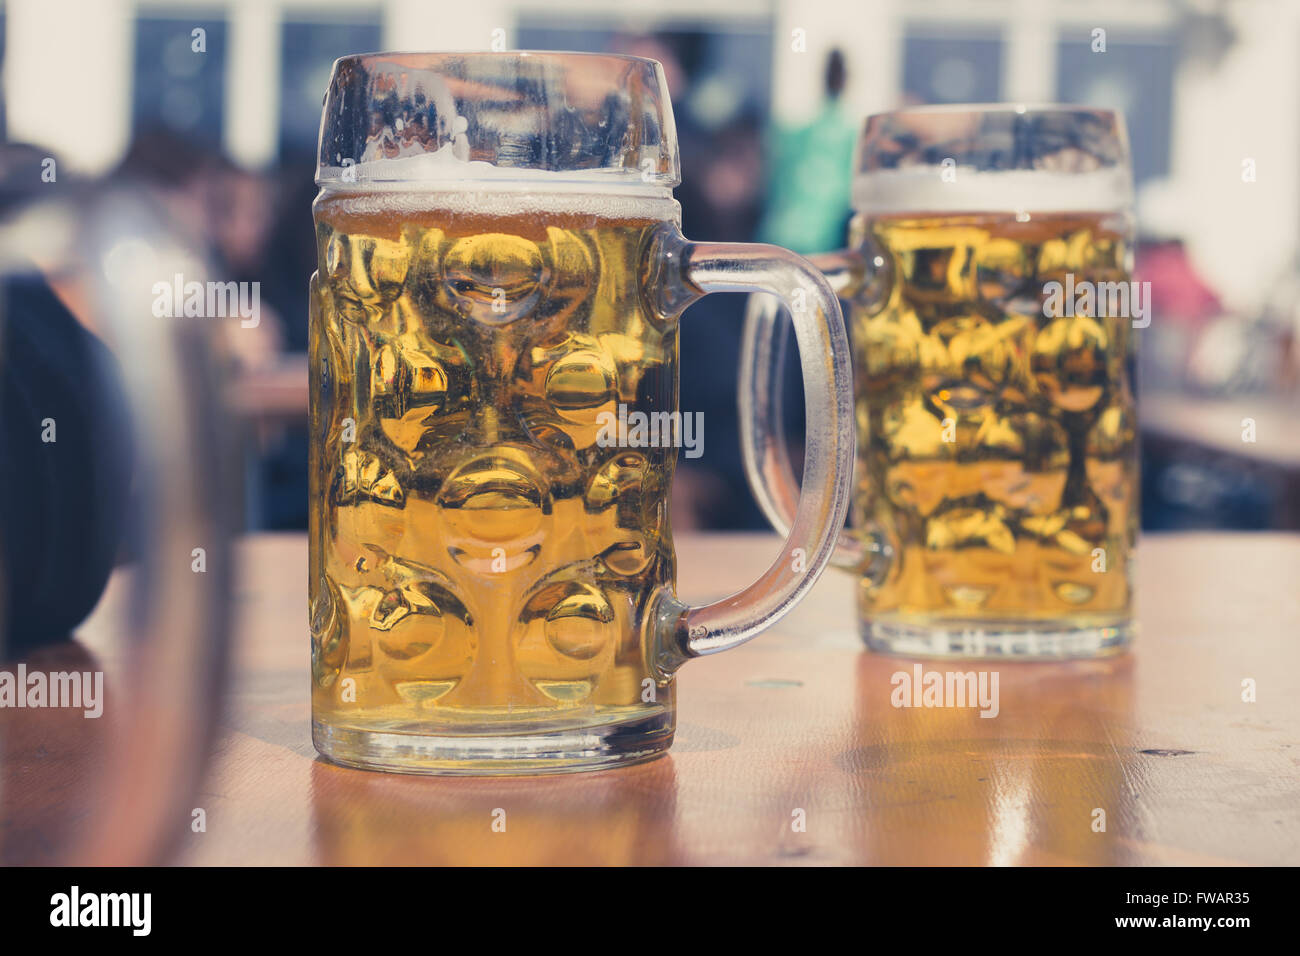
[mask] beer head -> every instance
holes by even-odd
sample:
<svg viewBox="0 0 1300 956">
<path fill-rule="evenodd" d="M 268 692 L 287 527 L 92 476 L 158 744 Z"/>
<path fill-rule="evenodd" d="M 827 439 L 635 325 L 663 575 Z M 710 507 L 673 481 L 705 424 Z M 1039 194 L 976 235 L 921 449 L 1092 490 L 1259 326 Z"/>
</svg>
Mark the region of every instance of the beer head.
<svg viewBox="0 0 1300 956">
<path fill-rule="evenodd" d="M 866 120 L 857 146 L 852 200 L 855 210 L 872 215 L 911 213 L 961 214 L 1125 211 L 1132 205 L 1132 181 L 1122 117 L 1113 111 L 1067 106 L 1029 107 L 1007 105 L 920 107 L 873 115 Z"/>
</svg>

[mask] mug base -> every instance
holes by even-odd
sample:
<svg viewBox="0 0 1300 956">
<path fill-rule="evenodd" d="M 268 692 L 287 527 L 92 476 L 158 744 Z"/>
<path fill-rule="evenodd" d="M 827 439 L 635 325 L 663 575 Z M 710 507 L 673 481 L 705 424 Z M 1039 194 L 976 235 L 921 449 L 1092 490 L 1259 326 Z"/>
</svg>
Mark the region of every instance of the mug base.
<svg viewBox="0 0 1300 956">
<path fill-rule="evenodd" d="M 626 721 L 531 733 L 429 734 L 406 729 L 345 726 L 313 719 L 312 733 L 315 749 L 330 762 L 358 769 L 429 775 L 536 775 L 601 770 L 649 761 L 667 751 L 672 742 L 675 722 L 672 713 L 664 711 Z"/>
<path fill-rule="evenodd" d="M 864 643 L 873 651 L 906 657 L 1023 660 L 1055 660 L 1104 657 L 1124 652 L 1136 635 L 1136 625 L 1129 618 L 1117 618 L 1112 622 L 1089 622 L 1086 626 L 1052 621 L 1026 622 L 990 620 L 908 619 L 876 618 L 859 622 L 859 630 Z"/>
</svg>

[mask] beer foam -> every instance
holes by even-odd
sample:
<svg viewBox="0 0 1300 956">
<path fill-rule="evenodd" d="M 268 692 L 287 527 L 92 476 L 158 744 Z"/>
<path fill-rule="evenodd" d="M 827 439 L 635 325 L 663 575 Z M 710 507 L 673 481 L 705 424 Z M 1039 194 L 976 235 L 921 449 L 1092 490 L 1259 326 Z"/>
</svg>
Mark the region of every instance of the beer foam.
<svg viewBox="0 0 1300 956">
<path fill-rule="evenodd" d="M 668 189 L 661 188 L 652 193 L 636 193 L 626 188 L 596 187 L 589 182 L 583 184 L 581 189 L 558 186 L 550 181 L 498 183 L 472 179 L 460 181 L 441 181 L 435 189 L 425 186 L 373 190 L 371 184 L 358 184 L 358 191 L 335 191 L 330 198 L 331 207 L 352 216 L 415 216 L 435 210 L 453 215 L 485 214 L 504 218 L 552 215 L 573 215 L 612 220 L 645 220 L 678 221 L 680 208 Z"/>
<path fill-rule="evenodd" d="M 333 189 L 345 190 L 438 191 L 462 192 L 468 184 L 484 184 L 476 188 L 494 191 L 504 190 L 562 192 L 586 192 L 616 190 L 622 195 L 660 198 L 671 195 L 671 183 L 658 175 L 647 180 L 637 169 L 619 168 L 578 169 L 558 171 L 523 167 L 499 166 L 488 162 L 462 158 L 469 146 L 459 141 L 428 152 L 419 143 L 402 146 L 394 157 L 376 157 L 368 150 L 359 162 L 343 165 L 318 167 L 316 181 Z"/>
<path fill-rule="evenodd" d="M 1132 181 L 1127 168 L 1117 167 L 1081 173 L 1034 170 L 980 171 L 960 166 L 947 171 L 935 165 L 882 170 L 857 175 L 852 186 L 852 202 L 854 210 L 870 214 L 895 214 L 909 212 L 996 213 L 1103 212 L 1128 210 L 1132 204 Z"/>
</svg>

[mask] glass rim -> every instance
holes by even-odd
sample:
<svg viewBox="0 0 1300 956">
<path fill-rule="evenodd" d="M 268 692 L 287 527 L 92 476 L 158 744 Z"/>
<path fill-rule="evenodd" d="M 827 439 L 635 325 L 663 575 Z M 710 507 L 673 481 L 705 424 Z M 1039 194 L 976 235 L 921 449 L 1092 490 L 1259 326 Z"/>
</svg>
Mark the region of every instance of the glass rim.
<svg viewBox="0 0 1300 956">
<path fill-rule="evenodd" d="M 1007 101 L 1000 102 L 955 103 L 949 104 L 916 104 L 878 111 L 867 115 L 866 120 L 884 116 L 914 114 L 973 114 L 1011 113 L 1022 114 L 1086 114 L 1120 119 L 1123 111 L 1114 108 L 1046 101 Z"/>
<path fill-rule="evenodd" d="M 659 62 L 651 58 L 625 54 L 603 53 L 583 51 L 530 50 L 493 51 L 475 50 L 460 51 L 454 50 L 386 50 L 347 54 L 333 61 L 332 67 L 336 68 L 343 63 L 381 62 L 395 59 L 416 61 L 423 58 L 426 62 L 418 64 L 427 68 L 430 64 L 443 59 L 487 59 L 505 60 L 516 59 L 605 61 L 627 63 L 640 63 L 658 67 Z M 400 65 L 418 65 L 413 63 Z"/>
<path fill-rule="evenodd" d="M 452 182 L 474 182 L 489 190 L 516 181 L 608 189 L 657 195 L 681 183 L 675 126 L 663 65 L 653 58 L 623 54 L 535 50 L 354 52 L 334 60 L 323 101 L 315 180 L 328 189 L 438 188 Z"/>
</svg>

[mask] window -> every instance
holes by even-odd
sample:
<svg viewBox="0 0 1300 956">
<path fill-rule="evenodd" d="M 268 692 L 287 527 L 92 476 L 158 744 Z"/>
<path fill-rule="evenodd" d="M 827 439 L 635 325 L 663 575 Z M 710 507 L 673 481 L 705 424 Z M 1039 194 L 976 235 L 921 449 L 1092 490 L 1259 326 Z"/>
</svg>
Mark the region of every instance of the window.
<svg viewBox="0 0 1300 956">
<path fill-rule="evenodd" d="M 133 103 L 133 122 L 135 131 L 162 128 L 205 145 L 219 147 L 222 136 L 226 42 L 226 24 L 222 20 L 161 17 L 139 17 L 136 22 Z"/>
<path fill-rule="evenodd" d="M 311 22 L 291 21 L 283 23 L 282 44 L 280 135 L 279 150 L 281 158 L 315 154 L 321 119 L 322 98 L 326 90 L 333 62 L 341 56 L 378 50 L 382 46 L 378 11 L 369 19 L 346 22 Z"/>
<path fill-rule="evenodd" d="M 1169 163 L 1173 82 L 1177 55 L 1173 43 L 1158 38 L 1147 41 L 1108 40 L 1106 52 L 1093 52 L 1086 31 L 1081 31 L 1082 40 L 1061 41 L 1058 48 L 1056 88 L 1058 97 L 1064 102 L 1122 110 L 1127 120 L 1136 183 L 1169 175 Z"/>
<path fill-rule="evenodd" d="M 903 57 L 903 89 L 907 102 L 933 104 L 998 102 L 1001 98 L 1003 43 L 997 32 L 973 29 L 964 36 L 953 36 L 954 30 L 945 30 L 945 36 L 928 36 L 910 26 L 905 33 Z"/>
</svg>

